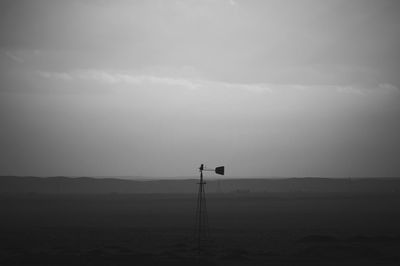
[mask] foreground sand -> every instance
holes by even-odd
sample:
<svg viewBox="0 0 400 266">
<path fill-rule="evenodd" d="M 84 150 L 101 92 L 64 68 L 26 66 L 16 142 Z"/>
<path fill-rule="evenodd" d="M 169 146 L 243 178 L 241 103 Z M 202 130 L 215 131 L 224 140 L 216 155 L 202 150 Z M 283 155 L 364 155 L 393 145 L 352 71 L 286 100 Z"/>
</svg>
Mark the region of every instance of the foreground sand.
<svg viewBox="0 0 400 266">
<path fill-rule="evenodd" d="M 194 265 L 377 265 L 400 265 L 400 194 L 333 194 L 299 193 L 249 194 L 208 194 L 209 221 L 212 238 L 199 257 L 191 237 L 194 223 L 195 194 L 158 194 L 144 195 L 122 194 L 96 195 L 16 195 L 0 196 L 1 225 L 0 230 L 1 238 L 0 265 Z"/>
</svg>

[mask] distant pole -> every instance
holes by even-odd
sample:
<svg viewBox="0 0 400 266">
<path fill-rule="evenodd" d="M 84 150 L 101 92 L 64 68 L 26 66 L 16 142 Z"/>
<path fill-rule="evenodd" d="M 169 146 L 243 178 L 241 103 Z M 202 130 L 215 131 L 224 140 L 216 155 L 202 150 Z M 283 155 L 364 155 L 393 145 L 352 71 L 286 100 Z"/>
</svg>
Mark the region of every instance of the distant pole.
<svg viewBox="0 0 400 266">
<path fill-rule="evenodd" d="M 203 181 L 203 174 L 204 166 L 202 163 L 199 169 L 200 171 L 200 178 L 198 194 L 197 201 L 195 228 L 195 238 L 197 241 L 198 252 L 200 253 L 202 246 L 202 242 L 203 242 L 207 241 L 209 236 L 208 219 L 206 203 L 205 190 L 204 185 L 205 187 L 206 182 Z"/>
</svg>

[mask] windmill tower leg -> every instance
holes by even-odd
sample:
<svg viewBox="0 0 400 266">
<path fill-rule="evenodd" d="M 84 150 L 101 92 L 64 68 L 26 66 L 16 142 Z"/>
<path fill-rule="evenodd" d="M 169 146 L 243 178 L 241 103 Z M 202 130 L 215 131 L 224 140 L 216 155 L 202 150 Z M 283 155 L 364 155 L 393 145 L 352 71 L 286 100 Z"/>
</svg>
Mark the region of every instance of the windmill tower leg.
<svg viewBox="0 0 400 266">
<path fill-rule="evenodd" d="M 200 178 L 198 195 L 197 202 L 196 214 L 195 229 L 194 236 L 195 234 L 195 239 L 197 242 L 197 246 L 199 253 L 201 250 L 203 242 L 207 241 L 209 236 L 208 219 L 206 203 L 205 192 L 204 185 L 207 184 L 203 181 L 203 177 L 202 168 L 200 171 Z"/>
</svg>

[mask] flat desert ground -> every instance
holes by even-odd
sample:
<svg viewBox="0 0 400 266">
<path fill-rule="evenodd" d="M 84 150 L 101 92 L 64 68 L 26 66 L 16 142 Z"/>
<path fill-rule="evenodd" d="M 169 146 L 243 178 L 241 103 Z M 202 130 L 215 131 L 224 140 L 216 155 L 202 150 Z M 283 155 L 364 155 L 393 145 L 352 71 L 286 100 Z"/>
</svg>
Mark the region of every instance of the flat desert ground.
<svg viewBox="0 0 400 266">
<path fill-rule="evenodd" d="M 207 194 L 207 203 L 210 231 L 210 240 L 199 255 L 192 238 L 194 225 L 196 194 L 142 194 L 62 195 L 27 194 L 0 196 L 0 265 L 378 265 L 400 265 L 400 196 L 397 192 L 392 194 L 310 193 L 292 192 L 288 193 L 249 193 Z"/>
</svg>

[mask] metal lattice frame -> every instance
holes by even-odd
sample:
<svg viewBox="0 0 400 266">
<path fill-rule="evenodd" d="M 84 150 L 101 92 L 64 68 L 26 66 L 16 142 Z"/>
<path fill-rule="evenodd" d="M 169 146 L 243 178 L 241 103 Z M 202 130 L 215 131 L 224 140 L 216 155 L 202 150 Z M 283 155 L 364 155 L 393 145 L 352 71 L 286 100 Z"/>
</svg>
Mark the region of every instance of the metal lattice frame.
<svg viewBox="0 0 400 266">
<path fill-rule="evenodd" d="M 220 175 L 224 175 L 225 170 L 224 166 L 220 166 L 213 169 L 207 169 L 202 163 L 199 169 L 200 171 L 200 182 L 198 183 L 199 187 L 198 193 L 196 213 L 195 217 L 195 221 L 194 238 L 197 243 L 199 254 L 201 251 L 204 243 L 208 242 L 209 238 L 209 231 L 208 216 L 206 203 L 205 190 L 205 186 L 206 182 L 204 182 L 203 177 L 203 171 L 212 171 Z"/>
<path fill-rule="evenodd" d="M 199 187 L 197 200 L 197 204 L 195 222 L 195 228 L 194 237 L 197 242 L 198 249 L 201 250 L 202 244 L 204 242 L 208 240 L 209 238 L 209 231 L 208 218 L 206 202 L 205 191 L 205 186 L 206 182 L 203 181 L 203 174 L 202 172 L 203 170 L 201 166 L 200 171 L 200 182 L 198 183 Z"/>
</svg>

